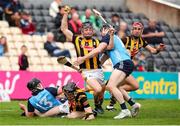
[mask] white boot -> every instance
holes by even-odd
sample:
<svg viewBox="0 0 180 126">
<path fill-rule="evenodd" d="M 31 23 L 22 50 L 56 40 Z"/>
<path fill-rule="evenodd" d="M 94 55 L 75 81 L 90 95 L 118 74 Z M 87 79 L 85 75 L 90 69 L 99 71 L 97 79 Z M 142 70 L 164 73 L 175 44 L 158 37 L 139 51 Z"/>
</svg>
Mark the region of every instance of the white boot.
<svg viewBox="0 0 180 126">
<path fill-rule="evenodd" d="M 123 109 L 125 110 L 121 110 L 121 111 L 118 115 L 113 118 L 115 119 L 122 119 L 127 117 L 131 117 L 131 112 L 127 109 Z"/>
<path fill-rule="evenodd" d="M 141 104 L 137 103 L 135 103 L 132 107 L 131 111 L 131 115 L 134 117 L 136 117 L 138 114 L 141 107 Z"/>
</svg>

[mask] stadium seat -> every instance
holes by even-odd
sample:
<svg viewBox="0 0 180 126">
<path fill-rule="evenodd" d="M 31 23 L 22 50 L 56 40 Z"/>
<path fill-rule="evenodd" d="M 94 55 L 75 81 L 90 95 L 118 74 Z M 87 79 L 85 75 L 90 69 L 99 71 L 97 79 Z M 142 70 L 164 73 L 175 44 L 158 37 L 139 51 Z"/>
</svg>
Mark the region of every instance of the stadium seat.
<svg viewBox="0 0 180 126">
<path fill-rule="evenodd" d="M 16 71 L 20 70 L 19 69 L 19 66 L 17 65 L 11 65 L 11 70 Z"/>
<path fill-rule="evenodd" d="M 37 50 L 35 49 L 28 49 L 28 53 L 27 53 L 29 57 L 38 57 L 39 56 Z"/>
<path fill-rule="evenodd" d="M 33 65 L 42 65 L 41 61 L 39 57 L 29 57 L 29 63 Z"/>
<path fill-rule="evenodd" d="M 10 62 L 8 57 L 0 57 L 0 61 L 1 65 L 10 65 Z"/>
<path fill-rule="evenodd" d="M 31 10 L 33 15 L 36 16 L 42 16 L 42 14 L 40 10 L 38 9 L 35 9 Z"/>
<path fill-rule="evenodd" d="M 164 65 L 164 63 L 163 59 L 159 59 L 158 57 L 158 59 L 154 59 L 155 63 L 155 64 L 157 67 L 163 65 Z"/>
<path fill-rule="evenodd" d="M 170 51 L 172 52 L 169 52 L 171 58 L 178 58 L 178 54 L 176 52 Z"/>
<path fill-rule="evenodd" d="M 64 65 L 57 64 L 59 65 L 55 65 L 51 66 L 54 68 L 51 70 L 56 71 L 64 71 Z"/>
<path fill-rule="evenodd" d="M 8 52 L 8 56 L 18 56 L 19 54 L 17 50 L 17 48 L 12 48 L 14 49 L 11 48 Z"/>
<path fill-rule="evenodd" d="M 13 35 L 12 38 L 14 39 L 11 39 L 15 42 L 19 42 L 23 43 L 24 41 L 24 40 L 22 36 L 23 35 Z"/>
<path fill-rule="evenodd" d="M 56 42 L 56 44 L 60 49 L 64 49 L 65 48 L 64 44 L 60 42 Z"/>
<path fill-rule="evenodd" d="M 8 71 L 12 70 L 10 66 L 11 65 L 2 65 L 1 63 L 0 68 L 0 69 L 4 71 Z"/>
<path fill-rule="evenodd" d="M 53 70 L 53 66 L 51 65 L 43 65 L 42 67 L 43 71 L 52 71 Z"/>
<path fill-rule="evenodd" d="M 42 50 L 38 50 L 38 52 L 39 56 L 43 57 L 47 57 L 48 56 L 48 52 L 47 51 L 43 49 L 44 50 L 40 49 Z"/>
<path fill-rule="evenodd" d="M 167 72 L 168 71 L 168 67 L 166 65 L 163 65 L 159 66 L 161 71 L 163 72 Z"/>
<path fill-rule="evenodd" d="M 1 28 L 5 28 L 9 27 L 9 25 L 7 21 L 0 21 L 0 26 Z"/>
<path fill-rule="evenodd" d="M 18 65 L 18 57 L 16 56 L 17 57 L 12 56 L 10 57 L 9 58 L 10 64 L 13 65 Z"/>
<path fill-rule="evenodd" d="M 6 27 L 2 27 L 4 28 L 0 28 L 0 34 L 6 35 L 7 34 L 11 34 L 11 32 L 10 28 Z"/>
<path fill-rule="evenodd" d="M 67 49 L 72 50 L 70 49 L 75 49 L 74 44 L 70 42 L 65 42 L 64 44 L 64 48 Z"/>
<path fill-rule="evenodd" d="M 168 71 L 172 72 L 176 72 L 177 70 L 177 66 L 169 66 Z"/>
<path fill-rule="evenodd" d="M 36 49 L 41 50 L 39 49 L 44 49 L 44 44 L 39 42 L 35 42 L 34 44 Z"/>
<path fill-rule="evenodd" d="M 41 11 L 42 14 L 45 18 L 45 16 L 49 16 L 49 11 L 44 9 L 42 10 Z M 45 20 L 46 22 L 46 19 Z"/>
<path fill-rule="evenodd" d="M 23 41 L 26 42 L 32 42 L 33 40 L 32 41 L 32 36 L 30 35 L 22 35 Z"/>
<path fill-rule="evenodd" d="M 51 61 L 50 57 L 41 57 L 40 59 L 42 64 L 47 65 L 52 65 L 52 61 Z"/>
<path fill-rule="evenodd" d="M 43 71 L 42 66 L 43 65 L 30 65 L 30 70 L 33 71 Z"/>
<path fill-rule="evenodd" d="M 169 53 L 166 51 L 161 51 L 159 54 L 163 57 L 165 58 L 170 57 Z"/>
<path fill-rule="evenodd" d="M 23 33 L 22 32 L 20 28 L 16 27 L 10 27 L 11 34 L 15 35 L 19 35 Z"/>
<path fill-rule="evenodd" d="M 33 35 L 32 38 L 33 42 L 36 42 L 34 43 L 39 42 L 44 42 L 41 35 Z"/>
<path fill-rule="evenodd" d="M 175 65 L 174 61 L 170 58 L 165 58 L 164 61 L 167 66 Z"/>
</svg>

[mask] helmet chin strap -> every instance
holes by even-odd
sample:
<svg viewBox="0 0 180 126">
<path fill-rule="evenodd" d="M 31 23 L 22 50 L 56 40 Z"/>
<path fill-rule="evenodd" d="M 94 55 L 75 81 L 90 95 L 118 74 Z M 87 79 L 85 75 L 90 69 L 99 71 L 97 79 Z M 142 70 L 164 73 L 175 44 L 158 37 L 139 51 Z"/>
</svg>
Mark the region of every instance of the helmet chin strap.
<svg viewBox="0 0 180 126">
<path fill-rule="evenodd" d="M 139 38 L 139 36 L 135 36 L 133 35 L 134 38 L 137 39 Z"/>
</svg>

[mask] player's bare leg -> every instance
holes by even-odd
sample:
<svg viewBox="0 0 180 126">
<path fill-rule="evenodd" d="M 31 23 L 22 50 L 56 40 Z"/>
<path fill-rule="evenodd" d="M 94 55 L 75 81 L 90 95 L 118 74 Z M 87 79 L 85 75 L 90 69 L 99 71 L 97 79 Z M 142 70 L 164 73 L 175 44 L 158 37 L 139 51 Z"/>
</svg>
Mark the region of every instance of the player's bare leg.
<svg viewBox="0 0 180 126">
<path fill-rule="evenodd" d="M 125 104 L 125 99 L 124 101 L 123 95 L 119 89 L 118 88 L 123 80 L 125 79 L 126 75 L 125 73 L 119 70 L 115 69 L 112 73 L 109 81 L 106 87 L 115 97 L 119 103 L 121 107 L 122 110 L 121 111 L 118 115 L 113 118 L 116 119 L 121 119 L 127 117 L 131 117 L 131 113 L 130 112 L 127 108 Z"/>
<path fill-rule="evenodd" d="M 104 112 L 101 105 L 99 98 L 100 98 L 104 97 L 102 96 L 102 92 L 103 88 L 102 87 L 96 79 L 90 79 L 86 81 L 88 82 L 87 83 L 89 87 L 93 89 L 94 93 L 93 92 L 94 97 L 95 111 L 101 114 L 105 113 Z"/>
</svg>

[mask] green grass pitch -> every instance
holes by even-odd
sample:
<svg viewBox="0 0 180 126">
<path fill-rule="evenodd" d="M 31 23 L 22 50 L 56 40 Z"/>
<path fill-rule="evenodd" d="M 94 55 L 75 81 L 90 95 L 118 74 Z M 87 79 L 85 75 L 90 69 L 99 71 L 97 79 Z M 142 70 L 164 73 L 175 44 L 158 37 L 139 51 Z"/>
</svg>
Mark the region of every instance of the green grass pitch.
<svg viewBox="0 0 180 126">
<path fill-rule="evenodd" d="M 114 112 L 110 112 L 106 111 L 103 115 L 99 115 L 95 120 L 87 121 L 86 121 L 79 119 L 68 119 L 55 117 L 43 118 L 37 118 L 39 117 L 31 118 L 21 117 L 20 114 L 22 112 L 19 108 L 18 103 L 20 101 L 15 101 L 4 103 L 0 103 L 0 125 L 166 125 L 180 125 L 180 101 L 178 100 L 136 100 L 140 103 L 141 103 L 142 107 L 139 114 L 136 118 L 128 118 L 121 120 L 115 120 L 112 118 L 118 114 L 120 110 L 118 109 L 118 110 Z M 109 101 L 105 100 L 103 108 L 104 107 L 105 108 Z M 116 105 L 116 108 L 120 108 L 119 107 L 119 105 Z M 92 100 L 90 100 L 91 106 L 92 104 Z M 23 103 L 25 103 L 24 100 Z"/>
</svg>

